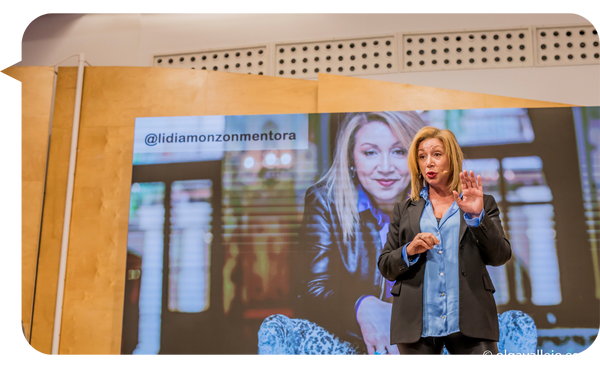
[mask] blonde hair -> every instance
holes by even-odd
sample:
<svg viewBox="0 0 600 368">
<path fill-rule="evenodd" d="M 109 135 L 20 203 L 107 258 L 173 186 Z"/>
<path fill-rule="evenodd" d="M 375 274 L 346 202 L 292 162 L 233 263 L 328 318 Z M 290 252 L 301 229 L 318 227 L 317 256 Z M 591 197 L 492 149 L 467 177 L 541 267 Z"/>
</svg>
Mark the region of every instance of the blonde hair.
<svg viewBox="0 0 600 368">
<path fill-rule="evenodd" d="M 385 112 L 376 112 L 349 114 L 338 131 L 336 139 L 336 145 L 332 165 L 326 174 L 317 183 L 326 182 L 328 198 L 334 202 L 342 228 L 344 241 L 348 241 L 352 237 L 355 224 L 359 222 L 359 215 L 357 207 L 358 193 L 355 182 L 352 177 L 350 169 L 354 164 L 353 152 L 355 145 L 355 136 L 358 130 L 369 123 L 378 121 L 386 124 L 401 144 L 405 147 L 409 147 L 413 137 L 425 124 L 417 113 L 411 111 L 400 112 L 383 111 Z"/>
<path fill-rule="evenodd" d="M 420 193 L 424 186 L 424 177 L 421 175 L 418 162 L 418 151 L 420 143 L 428 139 L 436 138 L 442 142 L 450 166 L 449 170 L 451 174 L 452 179 L 448 185 L 448 190 L 451 191 L 455 190 L 459 193 L 463 192 L 459 174 L 462 172 L 462 164 L 464 159 L 464 155 L 457 141 L 455 136 L 451 131 L 446 129 L 442 130 L 434 127 L 425 127 L 417 132 L 410 147 L 408 154 L 408 163 L 411 175 L 411 192 L 410 199 L 414 201 L 419 200 Z"/>
</svg>

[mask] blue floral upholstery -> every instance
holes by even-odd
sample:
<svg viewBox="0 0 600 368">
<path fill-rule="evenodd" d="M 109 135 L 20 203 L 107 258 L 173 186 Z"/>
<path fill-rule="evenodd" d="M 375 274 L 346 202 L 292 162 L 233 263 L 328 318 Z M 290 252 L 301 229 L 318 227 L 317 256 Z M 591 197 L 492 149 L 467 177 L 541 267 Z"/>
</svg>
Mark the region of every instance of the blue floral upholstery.
<svg viewBox="0 0 600 368">
<path fill-rule="evenodd" d="M 258 354 L 314 355 L 350 355 L 359 354 L 360 348 L 340 339 L 315 323 L 302 319 L 292 319 L 283 315 L 276 314 L 268 317 L 263 322 L 258 332 Z M 512 310 L 498 315 L 500 332 L 500 340 L 498 344 L 498 350 L 500 354 L 511 353 L 535 353 L 537 344 L 537 330 L 533 319 L 528 315 L 520 311 Z M 445 347 L 444 354 L 448 354 Z"/>
<path fill-rule="evenodd" d="M 314 323 L 304 319 L 292 319 L 283 315 L 277 314 L 267 317 L 263 322 L 258 333 L 258 354 L 315 355 L 353 355 L 357 353 L 358 348 L 346 341 L 342 341 L 326 330 Z"/>
<path fill-rule="evenodd" d="M 528 315 L 521 311 L 513 310 L 499 314 L 500 337 L 498 344 L 498 350 L 500 354 L 511 353 L 518 353 L 525 354 L 536 353 L 538 336 L 534 320 Z"/>
</svg>

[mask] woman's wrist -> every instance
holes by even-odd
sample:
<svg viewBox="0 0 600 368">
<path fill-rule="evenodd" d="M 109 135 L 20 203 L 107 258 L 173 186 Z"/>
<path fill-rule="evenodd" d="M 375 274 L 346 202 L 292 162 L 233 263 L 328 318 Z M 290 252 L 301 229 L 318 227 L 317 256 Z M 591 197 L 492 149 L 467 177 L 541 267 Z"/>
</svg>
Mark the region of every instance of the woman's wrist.
<svg viewBox="0 0 600 368">
<path fill-rule="evenodd" d="M 415 253 L 411 252 L 410 244 L 409 243 L 406 247 L 406 253 L 408 257 L 411 257 L 415 255 L 413 254 Z"/>
<path fill-rule="evenodd" d="M 355 306 L 355 316 L 357 319 L 358 321 L 358 312 L 363 301 L 368 298 L 371 297 L 375 297 L 375 296 L 367 294 L 365 295 L 363 295 L 356 301 Z"/>
</svg>

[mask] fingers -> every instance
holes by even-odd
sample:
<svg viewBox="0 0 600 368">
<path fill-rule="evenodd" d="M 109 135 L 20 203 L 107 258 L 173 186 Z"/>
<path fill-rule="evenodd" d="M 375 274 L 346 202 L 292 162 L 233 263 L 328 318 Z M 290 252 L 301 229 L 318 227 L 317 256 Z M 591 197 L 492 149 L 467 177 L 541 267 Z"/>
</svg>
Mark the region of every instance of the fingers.
<svg viewBox="0 0 600 368">
<path fill-rule="evenodd" d="M 463 192 L 470 189 L 472 186 L 469 174 L 468 174 L 467 170 L 464 170 L 464 171 L 460 173 L 460 177 L 462 186 Z"/>
<path fill-rule="evenodd" d="M 456 191 L 452 191 L 452 193 L 456 202 L 457 202 L 457 204 L 461 201 L 459 193 Z"/>
<path fill-rule="evenodd" d="M 382 355 L 387 354 L 386 346 L 385 343 L 378 343 L 376 346 L 376 351 L 380 353 Z"/>
<path fill-rule="evenodd" d="M 462 171 L 459 176 L 460 177 L 463 190 L 468 189 L 475 188 L 473 189 L 478 189 L 482 187 L 481 177 L 479 174 L 476 178 L 473 171 L 470 171 L 470 173 L 466 170 Z"/>
<path fill-rule="evenodd" d="M 369 344 L 367 345 L 368 355 L 375 355 L 376 352 L 380 353 L 377 355 L 384 355 L 388 354 L 393 355 L 399 355 L 399 351 L 396 345 L 386 345 L 382 343 L 378 343 L 376 346 Z"/>
<path fill-rule="evenodd" d="M 372 355 L 376 354 L 379 355 L 387 355 L 385 354 L 394 355 L 398 355 L 400 354 L 398 349 L 396 345 L 387 345 L 384 343 L 379 342 L 374 346 L 370 343 L 367 348 L 369 354 Z M 386 339 L 389 340 L 389 337 Z"/>
<path fill-rule="evenodd" d="M 478 174 L 477 179 L 475 176 L 473 171 L 471 171 L 470 174 L 470 183 L 471 187 L 475 189 L 479 189 L 481 186 L 481 178 Z"/>
<path fill-rule="evenodd" d="M 425 241 L 431 248 L 429 249 L 433 248 L 433 245 L 435 245 L 439 244 L 439 240 L 431 233 L 422 233 L 422 240 L 426 240 Z"/>
<path fill-rule="evenodd" d="M 416 249 L 423 248 L 428 249 L 432 249 L 432 245 L 430 244 L 431 240 L 428 241 L 428 238 L 427 233 L 419 233 L 415 238 L 411 244 L 415 244 L 413 245 L 418 248 Z M 416 252 L 420 253 L 422 252 L 418 251 Z"/>
<path fill-rule="evenodd" d="M 374 355 L 375 349 L 375 347 L 373 345 L 369 344 L 367 344 L 367 348 L 369 356 L 370 355 Z"/>
<path fill-rule="evenodd" d="M 397 345 L 390 345 L 386 347 L 388 350 L 391 359 L 392 358 L 400 358 L 400 352 Z"/>
<path fill-rule="evenodd" d="M 407 251 L 408 255 L 420 254 L 426 252 L 426 251 L 434 248 L 434 246 L 439 244 L 440 240 L 435 237 L 432 233 L 419 233 L 408 246 Z"/>
</svg>

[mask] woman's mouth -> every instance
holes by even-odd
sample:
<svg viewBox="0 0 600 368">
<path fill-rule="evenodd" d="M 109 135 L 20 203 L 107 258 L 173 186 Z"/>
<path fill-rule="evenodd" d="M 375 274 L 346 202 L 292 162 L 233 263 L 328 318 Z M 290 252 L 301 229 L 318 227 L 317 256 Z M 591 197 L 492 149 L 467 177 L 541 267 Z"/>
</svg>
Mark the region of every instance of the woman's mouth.
<svg viewBox="0 0 600 368">
<path fill-rule="evenodd" d="M 389 179 L 376 179 L 376 180 L 381 186 L 385 187 L 389 187 L 393 185 L 397 180 Z"/>
<path fill-rule="evenodd" d="M 433 172 L 427 172 L 426 174 L 428 178 L 432 179 L 436 177 L 437 173 Z"/>
</svg>

